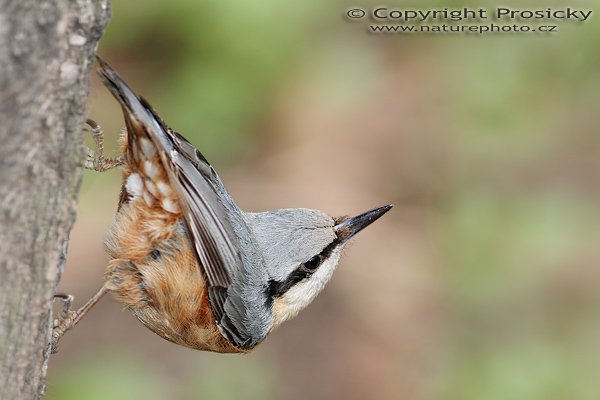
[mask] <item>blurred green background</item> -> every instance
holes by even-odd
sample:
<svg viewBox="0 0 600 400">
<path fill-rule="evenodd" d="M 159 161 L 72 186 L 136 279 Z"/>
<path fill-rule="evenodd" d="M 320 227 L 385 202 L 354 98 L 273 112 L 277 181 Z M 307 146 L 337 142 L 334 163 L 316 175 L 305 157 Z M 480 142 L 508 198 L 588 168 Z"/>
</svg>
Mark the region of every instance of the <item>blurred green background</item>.
<svg viewBox="0 0 600 400">
<path fill-rule="evenodd" d="M 586 23 L 561 22 L 556 34 L 434 35 L 368 34 L 366 21 L 346 21 L 344 11 L 352 6 L 373 7 L 369 1 L 242 2 L 207 0 L 134 1 L 114 0 L 113 15 L 99 51 L 154 106 L 170 126 L 184 134 L 213 163 L 241 207 L 250 211 L 300 206 L 321 209 L 333 215 L 354 214 L 391 202 L 396 208 L 354 240 L 330 284 L 308 309 L 279 329 L 250 356 L 202 353 L 172 345 L 149 332 L 112 299 L 105 299 L 61 343 L 61 352 L 51 359 L 46 399 L 360 399 L 503 400 L 600 399 L 600 345 L 600 204 L 600 23 L 595 15 Z M 71 237 L 67 269 L 60 290 L 73 293 L 80 304 L 99 289 L 106 260 L 101 240 L 114 214 L 120 187 L 120 172 L 115 170 L 103 174 L 86 172 L 80 197 L 78 221 Z M 569 6 L 597 11 L 594 1 L 509 1 L 461 2 L 418 0 L 386 3 L 391 8 L 444 8 L 510 6 L 530 9 Z M 88 115 L 103 125 L 108 149 L 115 155 L 118 132 L 123 125 L 119 107 L 94 76 Z"/>
</svg>

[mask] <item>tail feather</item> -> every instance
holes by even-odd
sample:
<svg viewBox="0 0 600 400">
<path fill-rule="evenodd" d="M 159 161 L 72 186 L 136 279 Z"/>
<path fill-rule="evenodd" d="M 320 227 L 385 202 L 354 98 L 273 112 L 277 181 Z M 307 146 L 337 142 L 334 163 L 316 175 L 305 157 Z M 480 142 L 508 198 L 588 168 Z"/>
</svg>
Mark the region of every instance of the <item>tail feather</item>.
<svg viewBox="0 0 600 400">
<path fill-rule="evenodd" d="M 127 137 L 124 155 L 127 167 L 124 188 L 128 195 L 126 200 L 129 202 L 138 200 L 143 201 L 150 207 L 157 205 L 169 213 L 176 214 L 180 213 L 181 209 L 176 191 L 172 189 L 170 184 L 168 154 L 175 146 L 169 136 L 169 130 L 152 109 L 149 104 L 139 97 L 107 63 L 98 57 L 100 67 L 98 71 L 104 83 L 121 105 L 123 109 L 127 131 Z"/>
<path fill-rule="evenodd" d="M 127 123 L 132 125 L 133 131 L 129 132 L 130 136 L 143 133 L 137 129 L 137 124 L 143 127 L 142 131 L 153 141 L 158 148 L 162 148 L 166 151 L 172 150 L 175 146 L 168 133 L 169 129 L 152 108 L 149 103 L 135 93 L 129 86 L 110 66 L 106 61 L 97 56 L 97 59 L 100 66 L 98 72 L 104 83 L 123 108 Z"/>
</svg>

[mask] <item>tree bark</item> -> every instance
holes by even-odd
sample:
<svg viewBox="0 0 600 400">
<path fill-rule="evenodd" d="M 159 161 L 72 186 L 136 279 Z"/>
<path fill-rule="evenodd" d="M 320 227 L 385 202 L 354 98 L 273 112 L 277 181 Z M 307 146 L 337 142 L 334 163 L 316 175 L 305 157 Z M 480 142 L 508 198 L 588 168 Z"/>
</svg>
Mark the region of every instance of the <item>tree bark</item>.
<svg viewBox="0 0 600 400">
<path fill-rule="evenodd" d="M 68 236 L 74 222 L 76 201 L 82 175 L 84 151 L 82 131 L 91 68 L 96 47 L 109 17 L 108 0 L 0 0 L 0 399 L 30 399 L 43 397 L 48 359 L 53 297 L 64 267 Z"/>
</svg>

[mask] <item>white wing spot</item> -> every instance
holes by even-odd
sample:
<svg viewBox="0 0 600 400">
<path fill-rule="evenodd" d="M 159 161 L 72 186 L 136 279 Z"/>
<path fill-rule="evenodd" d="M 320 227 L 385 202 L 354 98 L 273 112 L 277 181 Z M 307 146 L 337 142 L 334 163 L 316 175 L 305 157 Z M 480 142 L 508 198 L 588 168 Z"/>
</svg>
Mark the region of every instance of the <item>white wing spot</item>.
<svg viewBox="0 0 600 400">
<path fill-rule="evenodd" d="M 171 213 L 178 213 L 180 210 L 178 205 L 172 200 L 168 198 L 164 198 L 162 201 L 162 208 Z"/>
<path fill-rule="evenodd" d="M 143 183 L 141 178 L 138 173 L 131 173 L 127 179 L 125 187 L 127 192 L 133 197 L 133 199 L 139 198 L 142 194 L 143 190 Z"/>
<path fill-rule="evenodd" d="M 170 194 L 171 190 L 169 185 L 163 181 L 161 180 L 160 180 L 156 182 L 156 185 L 158 189 L 163 196 L 168 197 Z"/>
<path fill-rule="evenodd" d="M 146 138 L 140 138 L 140 145 L 143 153 L 148 159 L 152 159 L 154 157 L 155 153 L 155 148 L 151 141 Z"/>
<path fill-rule="evenodd" d="M 153 180 L 157 177 L 158 173 L 158 170 L 152 162 L 148 160 L 145 160 L 143 164 L 143 169 L 146 176 Z"/>
</svg>

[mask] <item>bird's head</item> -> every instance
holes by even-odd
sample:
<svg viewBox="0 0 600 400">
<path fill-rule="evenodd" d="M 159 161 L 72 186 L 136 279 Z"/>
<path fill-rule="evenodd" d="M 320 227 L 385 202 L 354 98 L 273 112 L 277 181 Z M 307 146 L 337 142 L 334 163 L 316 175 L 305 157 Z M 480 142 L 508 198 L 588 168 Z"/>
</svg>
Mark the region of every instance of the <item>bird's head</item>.
<svg viewBox="0 0 600 400">
<path fill-rule="evenodd" d="M 366 212 L 354 217 L 346 217 L 334 218 L 318 210 L 306 209 L 286 209 L 257 213 L 245 214 L 264 257 L 269 279 L 265 285 L 268 301 L 272 303 L 273 321 L 273 328 L 292 318 L 313 301 L 330 279 L 339 261 L 343 248 L 351 238 L 391 209 L 392 205 L 387 205 Z"/>
</svg>

